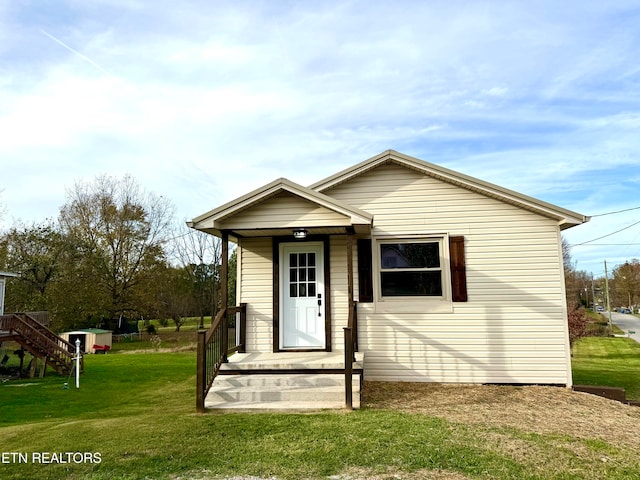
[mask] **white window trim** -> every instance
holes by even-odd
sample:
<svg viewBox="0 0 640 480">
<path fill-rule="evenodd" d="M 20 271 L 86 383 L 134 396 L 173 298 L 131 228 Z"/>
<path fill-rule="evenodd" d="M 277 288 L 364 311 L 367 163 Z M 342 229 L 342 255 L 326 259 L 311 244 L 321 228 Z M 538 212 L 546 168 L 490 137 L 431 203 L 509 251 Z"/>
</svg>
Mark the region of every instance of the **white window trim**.
<svg viewBox="0 0 640 480">
<path fill-rule="evenodd" d="M 453 306 L 451 288 L 450 258 L 448 234 L 444 233 L 433 233 L 431 234 L 420 234 L 396 236 L 377 236 L 372 239 L 372 259 L 374 298 L 373 308 L 376 313 L 453 313 Z M 442 296 L 433 296 L 417 297 L 411 296 L 383 297 L 381 290 L 381 245 L 385 243 L 402 243 L 404 242 L 410 243 L 423 242 L 438 242 L 440 250 L 440 266 L 442 273 Z M 359 304 L 358 309 L 362 308 L 366 304 Z"/>
</svg>

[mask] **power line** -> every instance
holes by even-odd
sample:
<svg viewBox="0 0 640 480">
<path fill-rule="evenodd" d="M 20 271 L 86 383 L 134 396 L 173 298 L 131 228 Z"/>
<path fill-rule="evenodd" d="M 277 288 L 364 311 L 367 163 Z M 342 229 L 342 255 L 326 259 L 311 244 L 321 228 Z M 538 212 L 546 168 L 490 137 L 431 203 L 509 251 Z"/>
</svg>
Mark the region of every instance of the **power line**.
<svg viewBox="0 0 640 480">
<path fill-rule="evenodd" d="M 598 214 L 592 215 L 590 216 L 591 218 L 603 216 L 611 215 L 625 212 L 640 209 L 640 206 L 636 207 L 634 207 L 626 209 Z"/>
<path fill-rule="evenodd" d="M 638 221 L 621 229 L 594 239 L 590 240 L 577 244 L 571 245 L 571 247 L 575 247 L 580 246 L 591 243 L 616 234 L 628 229 L 636 225 L 640 224 L 640 221 Z"/>
<path fill-rule="evenodd" d="M 640 243 L 590 243 L 589 247 L 590 246 L 636 246 L 636 245 L 640 246 Z M 577 245 L 571 245 L 571 247 L 582 245 L 583 244 L 579 244 Z"/>
</svg>

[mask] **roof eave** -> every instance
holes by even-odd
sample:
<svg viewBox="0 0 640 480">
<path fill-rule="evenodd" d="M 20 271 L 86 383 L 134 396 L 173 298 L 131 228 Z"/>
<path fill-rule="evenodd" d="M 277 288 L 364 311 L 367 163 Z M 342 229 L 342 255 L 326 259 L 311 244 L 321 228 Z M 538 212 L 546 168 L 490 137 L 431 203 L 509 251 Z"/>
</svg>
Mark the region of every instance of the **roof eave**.
<svg viewBox="0 0 640 480">
<path fill-rule="evenodd" d="M 279 193 L 286 192 L 336 212 L 349 218 L 350 223 L 354 226 L 367 225 L 369 229 L 373 222 L 373 215 L 369 213 L 332 198 L 322 193 L 297 184 L 285 178 L 280 178 L 240 197 L 195 218 L 186 224 L 191 228 L 203 231 L 217 236 L 221 235 L 222 225 L 225 220 L 236 214 L 262 202 Z"/>
<path fill-rule="evenodd" d="M 491 183 L 415 158 L 393 150 L 388 150 L 313 184 L 309 188 L 321 192 L 345 182 L 378 166 L 387 163 L 395 163 L 410 168 L 452 184 L 460 186 L 520 207 L 557 220 L 562 229 L 569 228 L 587 222 L 589 217 L 581 214 Z"/>
</svg>

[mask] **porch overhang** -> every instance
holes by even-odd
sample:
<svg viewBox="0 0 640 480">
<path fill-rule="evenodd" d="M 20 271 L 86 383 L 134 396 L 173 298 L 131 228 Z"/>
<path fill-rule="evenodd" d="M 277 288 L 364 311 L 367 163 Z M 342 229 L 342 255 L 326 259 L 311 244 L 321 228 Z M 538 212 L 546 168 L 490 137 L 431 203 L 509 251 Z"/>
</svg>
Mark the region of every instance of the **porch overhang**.
<svg viewBox="0 0 640 480">
<path fill-rule="evenodd" d="M 218 236 L 225 230 L 232 237 L 240 238 L 247 237 L 263 237 L 292 236 L 294 231 L 303 229 L 307 235 L 335 235 L 348 233 L 369 234 L 373 224 L 373 215 L 323 194 L 285 179 L 281 178 L 193 219 L 188 225 L 192 228 Z"/>
</svg>

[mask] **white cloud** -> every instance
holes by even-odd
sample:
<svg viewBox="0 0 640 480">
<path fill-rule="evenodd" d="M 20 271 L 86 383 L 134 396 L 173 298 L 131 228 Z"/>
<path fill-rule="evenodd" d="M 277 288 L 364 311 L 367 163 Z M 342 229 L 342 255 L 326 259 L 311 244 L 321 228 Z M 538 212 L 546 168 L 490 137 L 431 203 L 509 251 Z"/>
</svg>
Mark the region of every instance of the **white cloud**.
<svg viewBox="0 0 640 480">
<path fill-rule="evenodd" d="M 637 66 L 634 62 L 640 40 L 634 21 L 639 16 L 633 4 L 546 2 L 534 4 L 419 2 L 188 2 L 101 0 L 90 2 L 75 0 L 56 4 L 0 4 L 0 166 L 12 165 L 12 179 L 0 178 L 10 216 L 35 218 L 53 214 L 64 201 L 64 189 L 76 178 L 90 178 L 102 172 L 117 174 L 130 173 L 148 188 L 175 199 L 180 217 L 190 217 L 282 175 L 306 185 L 390 147 L 570 208 L 593 211 L 627 201 L 640 161 L 638 132 L 640 103 L 636 90 Z M 36 193 L 26 199 L 22 193 L 27 185 Z"/>
</svg>

